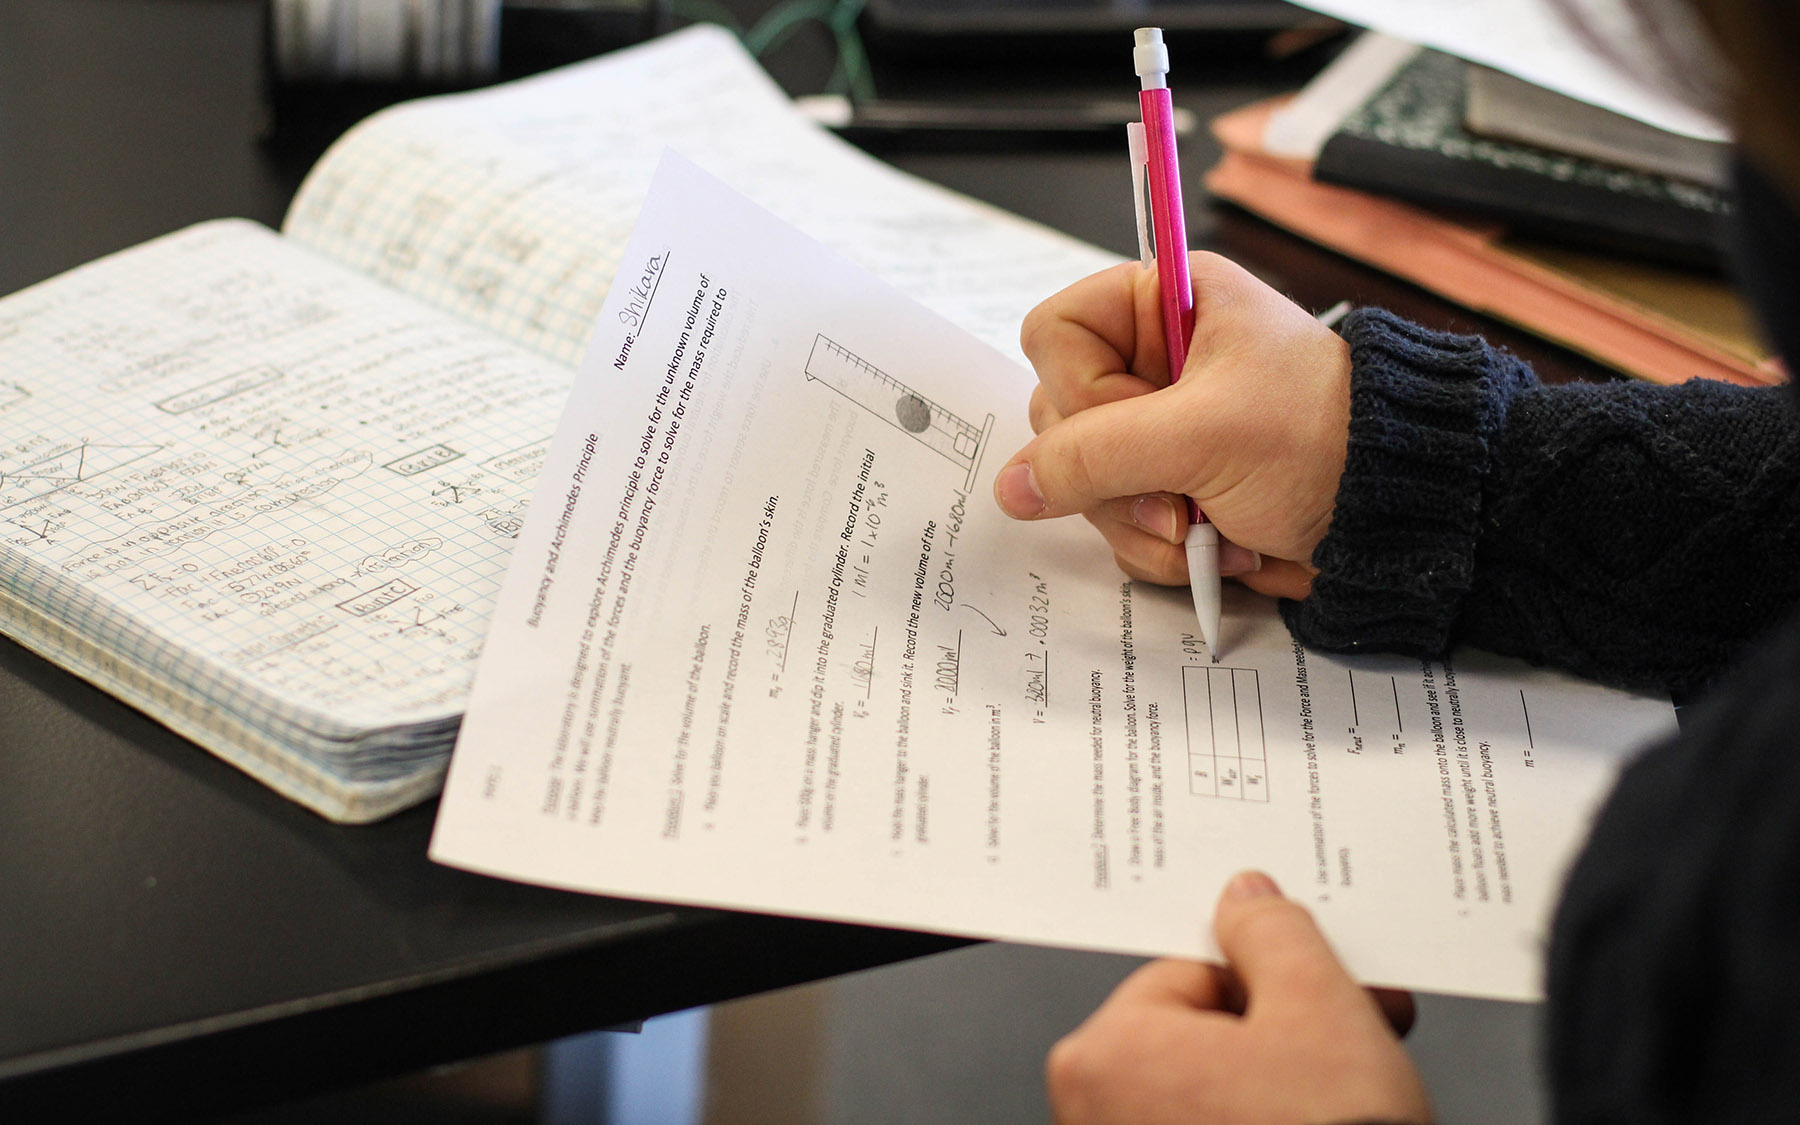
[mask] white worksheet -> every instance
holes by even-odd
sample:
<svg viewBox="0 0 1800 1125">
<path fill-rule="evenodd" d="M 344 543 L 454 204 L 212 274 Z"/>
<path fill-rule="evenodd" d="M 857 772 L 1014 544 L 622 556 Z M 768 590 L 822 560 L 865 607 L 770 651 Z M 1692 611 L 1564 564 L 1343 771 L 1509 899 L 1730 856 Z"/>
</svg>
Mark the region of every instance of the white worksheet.
<svg viewBox="0 0 1800 1125">
<path fill-rule="evenodd" d="M 1026 439 L 1030 372 L 812 242 L 672 153 L 661 164 L 530 504 L 473 688 L 431 848 L 435 860 L 510 878 L 610 894 L 1133 953 L 1214 954 L 1208 926 L 1219 889 L 1240 868 L 1261 867 L 1315 911 L 1356 973 L 1372 982 L 1522 999 L 1538 994 L 1543 934 L 1562 872 L 1621 762 L 1639 745 L 1674 728 L 1671 706 L 1471 652 L 1447 662 L 1323 656 L 1294 645 L 1267 600 L 1231 590 L 1219 662 L 1198 642 L 1187 593 L 1127 582 L 1085 522 L 1013 523 L 991 501 L 992 475 Z"/>
</svg>

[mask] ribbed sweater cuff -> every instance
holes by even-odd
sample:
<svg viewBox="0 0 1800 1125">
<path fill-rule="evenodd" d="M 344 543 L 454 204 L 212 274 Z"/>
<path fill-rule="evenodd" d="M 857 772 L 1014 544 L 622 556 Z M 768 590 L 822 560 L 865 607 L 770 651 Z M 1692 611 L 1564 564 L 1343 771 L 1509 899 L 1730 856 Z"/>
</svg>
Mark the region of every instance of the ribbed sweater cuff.
<svg viewBox="0 0 1800 1125">
<path fill-rule="evenodd" d="M 1295 637 L 1310 646 L 1337 651 L 1370 650 L 1436 655 L 1447 649 L 1456 614 L 1471 585 L 1490 441 L 1503 423 L 1508 400 L 1534 380 L 1526 364 L 1474 337 L 1433 332 L 1379 309 L 1362 309 L 1348 317 L 1340 328 L 1352 351 L 1351 416 L 1347 459 L 1329 531 L 1313 555 L 1319 573 L 1306 601 L 1282 603 L 1283 615 Z"/>
</svg>

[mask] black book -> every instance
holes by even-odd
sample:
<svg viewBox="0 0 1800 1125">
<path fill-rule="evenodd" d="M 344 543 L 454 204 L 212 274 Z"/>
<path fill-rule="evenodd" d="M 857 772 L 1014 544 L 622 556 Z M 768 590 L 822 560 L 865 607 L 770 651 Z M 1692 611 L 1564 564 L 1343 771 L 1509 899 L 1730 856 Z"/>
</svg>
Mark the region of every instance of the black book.
<svg viewBox="0 0 1800 1125">
<path fill-rule="evenodd" d="M 1365 104 L 1348 114 L 1322 148 L 1313 167 L 1316 179 L 1504 222 L 1513 233 L 1541 236 L 1568 244 L 1657 259 L 1715 271 L 1721 267 L 1724 220 L 1733 209 L 1729 193 L 1719 188 L 1474 133 L 1466 127 L 1467 63 L 1438 51 L 1422 50 Z"/>
</svg>

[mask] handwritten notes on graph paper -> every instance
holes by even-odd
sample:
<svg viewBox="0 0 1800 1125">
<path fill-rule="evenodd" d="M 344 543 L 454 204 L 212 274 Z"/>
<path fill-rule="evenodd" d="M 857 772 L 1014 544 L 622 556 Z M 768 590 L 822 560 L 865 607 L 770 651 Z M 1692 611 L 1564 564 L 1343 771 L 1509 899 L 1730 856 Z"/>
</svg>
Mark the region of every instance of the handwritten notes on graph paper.
<svg viewBox="0 0 1800 1125">
<path fill-rule="evenodd" d="M 1534 995 L 1544 926 L 1562 870 L 1624 755 L 1674 726 L 1669 706 L 1473 653 L 1449 663 L 1323 656 L 1294 646 L 1268 602 L 1238 590 L 1227 606 L 1225 659 L 1216 665 L 1197 639 L 1186 592 L 1126 583 L 1085 523 L 1012 524 L 991 503 L 992 474 L 1025 439 L 1030 373 L 787 228 L 673 154 L 665 158 L 556 437 L 509 571 L 456 752 L 431 851 L 439 861 L 528 881 L 605 893 L 1135 953 L 1210 954 L 1209 916 L 1222 884 L 1241 867 L 1260 866 L 1314 909 L 1356 972 L 1369 981 L 1496 996 Z"/>
</svg>

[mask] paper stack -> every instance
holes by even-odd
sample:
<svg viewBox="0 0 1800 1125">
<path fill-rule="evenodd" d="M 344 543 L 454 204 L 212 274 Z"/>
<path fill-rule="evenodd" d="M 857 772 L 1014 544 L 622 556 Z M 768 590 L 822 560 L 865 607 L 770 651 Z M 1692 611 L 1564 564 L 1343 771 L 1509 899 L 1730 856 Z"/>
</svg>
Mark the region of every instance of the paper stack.
<svg viewBox="0 0 1800 1125">
<path fill-rule="evenodd" d="M 1610 80 L 1604 67 L 1573 49 L 1572 33 L 1554 26 L 1472 39 L 1493 30 L 1415 14 L 1437 49 L 1383 32 L 1369 31 L 1296 97 L 1250 106 L 1214 121 L 1214 131 L 1227 152 L 1205 181 L 1212 191 L 1306 237 L 1407 279 L 1443 296 L 1561 343 L 1624 373 L 1665 383 L 1701 376 L 1758 384 L 1783 377 L 1718 269 L 1731 198 L 1723 186 L 1728 149 L 1717 129 Z M 1402 24 L 1406 3 L 1317 5 L 1381 28 Z M 1547 147 L 1556 137 L 1538 125 L 1605 122 L 1580 153 Z"/>
</svg>

